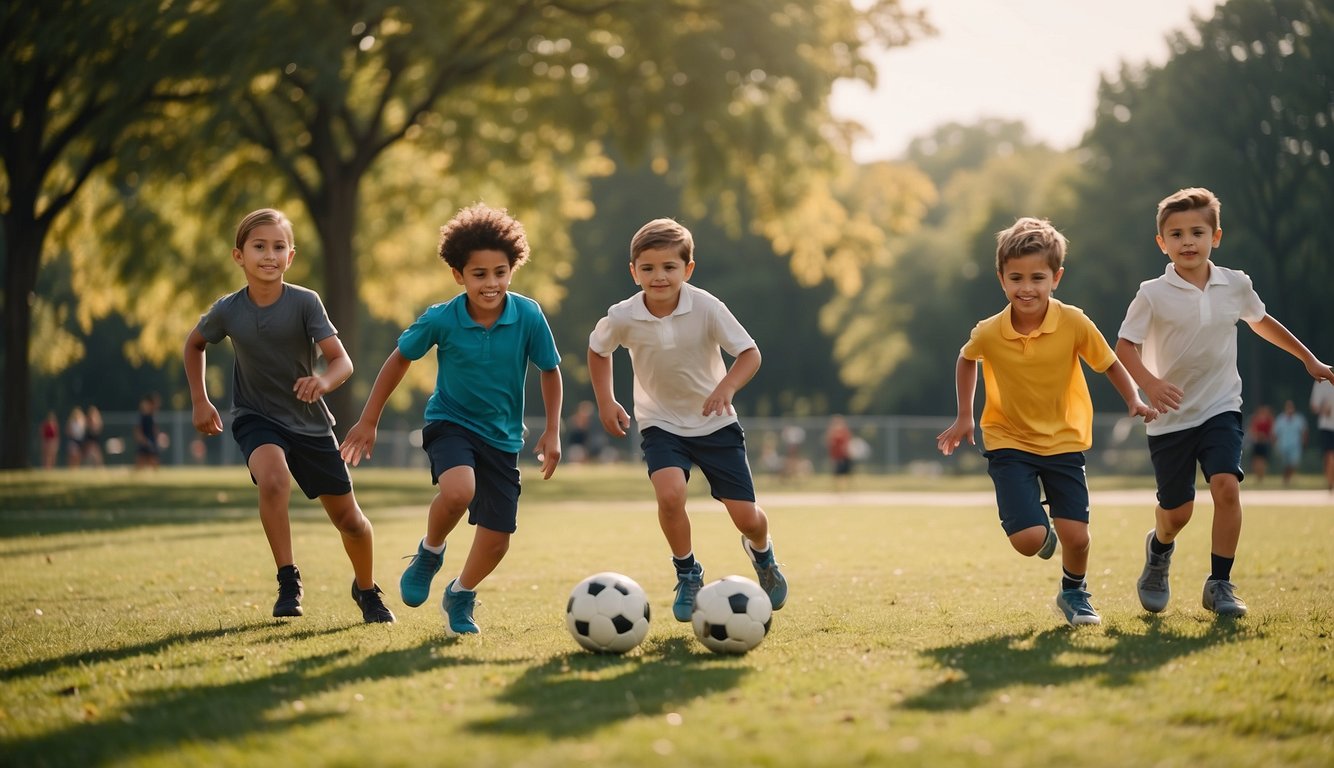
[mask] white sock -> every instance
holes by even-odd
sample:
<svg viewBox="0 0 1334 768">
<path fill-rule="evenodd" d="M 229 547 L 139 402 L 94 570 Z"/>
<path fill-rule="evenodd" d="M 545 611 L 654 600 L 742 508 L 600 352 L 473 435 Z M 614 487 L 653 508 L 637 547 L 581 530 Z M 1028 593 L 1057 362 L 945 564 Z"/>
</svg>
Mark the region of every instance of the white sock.
<svg viewBox="0 0 1334 768">
<path fill-rule="evenodd" d="M 769 552 L 772 547 L 772 543 L 771 539 L 767 539 L 764 547 L 760 549 L 756 549 L 749 539 L 746 539 L 746 548 L 752 555 L 765 553 Z"/>
<path fill-rule="evenodd" d="M 463 588 L 458 578 L 457 578 L 449 584 L 447 589 L 451 592 L 457 594 L 463 592 L 474 592 L 476 588 Z"/>
<path fill-rule="evenodd" d="M 435 554 L 442 554 L 445 550 L 447 544 L 443 542 L 437 547 L 426 544 L 424 537 L 421 541 L 421 546 L 426 550 Z"/>
</svg>

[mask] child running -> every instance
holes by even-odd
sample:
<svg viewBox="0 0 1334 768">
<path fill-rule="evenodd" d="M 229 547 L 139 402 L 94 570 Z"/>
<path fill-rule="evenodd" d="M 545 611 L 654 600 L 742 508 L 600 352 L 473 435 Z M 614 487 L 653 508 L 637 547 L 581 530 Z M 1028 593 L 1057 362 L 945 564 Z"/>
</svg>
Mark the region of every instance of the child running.
<svg viewBox="0 0 1334 768">
<path fill-rule="evenodd" d="M 273 608 L 274 617 L 302 616 L 304 591 L 301 574 L 294 561 L 289 514 L 290 485 L 293 478 L 308 498 L 318 499 L 339 532 L 355 573 L 351 593 L 367 623 L 392 623 L 395 619 L 373 578 L 373 528 L 355 500 L 348 468 L 341 458 L 332 428 L 334 420 L 322 397 L 345 382 L 354 368 L 316 292 L 283 281 L 296 253 L 292 224 L 280 210 L 262 209 L 246 215 L 237 228 L 232 258 L 244 272 L 247 287 L 218 299 L 189 334 L 184 347 L 184 364 L 193 406 L 192 423 L 205 437 L 222 434 L 223 424 L 205 389 L 205 347 L 230 336 L 234 353 L 231 428 L 259 493 L 259 515 L 277 568 L 278 596 Z M 315 372 L 317 353 L 327 362 L 322 375 Z"/>
<path fill-rule="evenodd" d="M 602 425 L 612 436 L 625 437 L 631 418 L 613 395 L 612 354 L 619 346 L 628 349 L 633 368 L 635 418 L 640 430 L 644 457 L 657 500 L 659 522 L 670 549 L 678 580 L 672 614 L 679 622 L 691 621 L 696 596 L 703 584 L 703 568 L 694 555 L 686 499 L 690 467 L 697 464 L 742 536 L 740 542 L 775 610 L 784 607 L 788 586 L 774 555 L 767 516 L 757 502 L 743 434 L 731 402 L 737 391 L 753 377 L 762 362 L 757 345 L 721 300 L 687 283 L 695 267 L 692 233 L 676 221 L 663 218 L 647 222 L 631 239 L 630 274 L 641 291 L 611 307 L 589 336 L 588 366 Z M 735 358 L 729 371 L 720 350 Z"/>
<path fill-rule="evenodd" d="M 545 408 L 545 430 L 534 445 L 545 480 L 551 477 L 561 457 L 560 424 L 562 385 L 557 347 L 538 302 L 508 290 L 515 271 L 529 260 L 530 251 L 523 226 L 503 210 L 479 204 L 462 210 L 441 229 L 438 253 L 464 291 L 448 301 L 429 307 L 400 337 L 374 382 L 361 416 L 341 444 L 342 456 L 354 466 L 372 453 L 383 408 L 413 362 L 436 348 L 437 385 L 425 408 L 423 447 L 429 457 L 432 482 L 440 488 L 429 507 L 426 532 L 399 583 L 403 602 L 415 608 L 428 600 L 432 578 L 442 567 L 447 538 L 467 512 L 476 530 L 463 570 L 445 588 L 441 606 L 447 636 L 480 633 L 474 614 L 477 586 L 501 563 L 516 529 L 520 481 L 517 459 L 524 442 L 524 390 L 529 364 L 540 369 L 540 386 Z"/>
</svg>

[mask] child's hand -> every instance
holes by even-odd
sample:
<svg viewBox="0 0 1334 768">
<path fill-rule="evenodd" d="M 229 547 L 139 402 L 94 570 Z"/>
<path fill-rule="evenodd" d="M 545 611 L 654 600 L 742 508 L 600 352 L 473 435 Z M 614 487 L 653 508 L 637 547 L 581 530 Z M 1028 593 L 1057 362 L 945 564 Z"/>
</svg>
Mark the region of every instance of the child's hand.
<svg viewBox="0 0 1334 768">
<path fill-rule="evenodd" d="M 371 458 L 373 448 L 377 438 L 378 430 L 376 424 L 358 421 L 348 432 L 340 446 L 340 454 L 343 460 L 352 466 L 357 466 L 363 457 L 367 459 Z"/>
<path fill-rule="evenodd" d="M 732 403 L 733 391 L 720 385 L 707 398 L 703 406 L 702 415 L 707 416 L 715 415 L 722 416 L 728 416 L 733 414 Z"/>
<path fill-rule="evenodd" d="M 298 379 L 294 385 L 293 390 L 299 400 L 308 403 L 316 402 L 331 389 L 320 376 L 309 376 Z"/>
<path fill-rule="evenodd" d="M 542 466 L 543 479 L 549 479 L 554 472 L 562 454 L 559 434 L 544 432 L 537 442 L 534 451 Z"/>
<path fill-rule="evenodd" d="M 1308 372 L 1314 379 L 1334 382 L 1334 369 L 1318 360 L 1311 360 L 1306 366 Z"/>
<path fill-rule="evenodd" d="M 631 422 L 629 415 L 618 402 L 614 401 L 605 408 L 599 407 L 599 419 L 603 427 L 608 433 L 618 437 L 624 437 Z"/>
<path fill-rule="evenodd" d="M 1158 411 L 1150 407 L 1137 398 L 1134 402 L 1129 404 L 1129 414 L 1133 417 L 1142 417 L 1146 424 L 1151 422 L 1159 415 Z"/>
<path fill-rule="evenodd" d="M 1180 407 L 1184 393 L 1179 387 L 1164 380 L 1156 378 L 1143 388 L 1151 406 L 1162 414 L 1176 410 Z"/>
<path fill-rule="evenodd" d="M 223 427 L 218 410 L 210 402 L 206 401 L 201 404 L 196 404 L 193 408 L 192 421 L 197 431 L 206 436 L 222 434 Z"/>
<path fill-rule="evenodd" d="M 971 446 L 975 444 L 973 419 L 965 419 L 961 417 L 956 419 L 950 427 L 937 436 L 937 446 L 941 453 L 947 456 L 951 455 L 965 438 Z"/>
</svg>

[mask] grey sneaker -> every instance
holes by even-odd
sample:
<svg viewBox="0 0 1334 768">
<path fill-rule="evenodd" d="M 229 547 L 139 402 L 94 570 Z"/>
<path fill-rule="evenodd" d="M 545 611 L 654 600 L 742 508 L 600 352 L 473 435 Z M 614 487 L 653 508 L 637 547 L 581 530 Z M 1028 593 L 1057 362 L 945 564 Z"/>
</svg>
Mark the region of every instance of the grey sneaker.
<svg viewBox="0 0 1334 768">
<path fill-rule="evenodd" d="M 1042 547 L 1036 554 L 1040 559 L 1050 559 L 1056 551 L 1058 540 L 1057 536 L 1053 528 L 1049 524 L 1047 530 L 1046 538 Z"/>
<path fill-rule="evenodd" d="M 703 584 L 703 568 L 697 561 L 692 570 L 685 572 L 678 571 L 677 575 L 678 581 L 673 607 L 673 615 L 678 622 L 691 622 L 696 597 Z"/>
<path fill-rule="evenodd" d="M 1149 530 L 1145 542 L 1145 565 L 1137 584 L 1139 600 L 1145 610 L 1156 613 L 1162 611 L 1167 607 L 1170 597 L 1170 590 L 1168 578 L 1171 558 L 1176 545 L 1160 556 L 1152 552 L 1150 544 L 1155 535 L 1154 530 Z"/>
<path fill-rule="evenodd" d="M 1204 585 L 1202 601 L 1204 608 L 1221 616 L 1241 617 L 1245 615 L 1248 609 L 1246 603 L 1235 594 L 1235 586 L 1232 582 L 1224 580 L 1207 579 Z"/>
<path fill-rule="evenodd" d="M 786 581 L 775 558 L 773 546 L 771 542 L 767 551 L 762 553 L 755 552 L 743 534 L 742 539 L 743 548 L 751 560 L 761 587 L 769 597 L 773 610 L 779 610 L 784 606 L 788 590 Z"/>
<path fill-rule="evenodd" d="M 443 551 L 439 554 L 434 553 L 424 547 L 424 542 L 419 542 L 416 555 L 407 556 L 413 558 L 400 578 L 400 591 L 403 602 L 410 607 L 418 607 L 428 600 L 432 578 L 442 567 L 444 555 Z"/>
<path fill-rule="evenodd" d="M 445 626 L 446 635 L 452 637 L 463 634 L 479 634 L 480 629 L 473 617 L 474 608 L 476 603 L 476 591 L 464 591 L 454 592 L 453 588 L 457 582 L 456 578 L 447 585 L 441 605 L 441 609 L 446 619 Z"/>
<path fill-rule="evenodd" d="M 1083 589 L 1075 588 L 1059 592 L 1056 599 L 1056 606 L 1063 614 L 1066 620 L 1071 626 L 1092 625 L 1097 625 L 1101 623 L 1100 616 L 1089 603 L 1090 594 Z"/>
</svg>

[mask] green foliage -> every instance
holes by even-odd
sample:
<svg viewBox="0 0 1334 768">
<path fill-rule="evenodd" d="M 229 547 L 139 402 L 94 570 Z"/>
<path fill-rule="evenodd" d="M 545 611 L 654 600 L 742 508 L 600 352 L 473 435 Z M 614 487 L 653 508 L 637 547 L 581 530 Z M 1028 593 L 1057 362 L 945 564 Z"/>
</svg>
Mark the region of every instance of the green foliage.
<svg viewBox="0 0 1334 768">
<path fill-rule="evenodd" d="M 1329 647 L 1334 600 L 1320 585 L 1328 576 L 1331 534 L 1327 509 L 1252 506 L 1269 524 L 1248 529 L 1236 577 L 1253 612 L 1241 621 L 1217 620 L 1199 607 L 1197 588 L 1208 565 L 1207 524 L 1184 533 L 1174 564 L 1174 602 L 1164 615 L 1146 616 L 1133 596 L 1151 490 L 1143 507 L 1098 507 L 1090 582 L 1104 625 L 1071 631 L 1049 609 L 1059 573 L 1056 564 L 1018 558 L 1005 543 L 988 503 L 953 507 L 841 502 L 792 505 L 770 495 L 775 542 L 794 591 L 763 644 L 742 658 L 712 656 L 668 612 L 673 580 L 646 479 L 631 467 L 621 477 L 582 477 L 590 492 L 609 482 L 626 495 L 562 501 L 544 495 L 548 481 L 527 484 L 519 531 L 502 566 L 480 586 L 481 636 L 448 640 L 435 605 L 406 609 L 393 594 L 404 554 L 421 535 L 430 486 L 423 474 L 380 475 L 362 500 L 376 526 L 378 575 L 400 620 L 393 626 L 364 626 L 347 592 L 352 575 L 336 532 L 313 502 L 294 502 L 293 539 L 306 584 L 306 617 L 272 620 L 273 570 L 244 471 L 107 478 L 75 509 L 0 509 L 0 551 L 9 580 L 0 614 L 0 747 L 7 762 L 31 766 L 320 764 L 531 766 L 682 765 L 1122 766 L 1126 765 L 1325 766 L 1334 754 Z M 607 569 L 628 573 L 646 587 L 654 611 L 648 639 L 628 656 L 595 656 L 578 649 L 565 630 L 562 611 L 571 586 L 588 574 Z M 731 523 L 714 501 L 693 501 L 696 549 L 710 578 L 749 571 Z M 471 536 L 465 525 L 451 541 L 443 575 L 457 571 Z M 176 509 L 193 485 L 201 506 Z M 237 493 L 217 508 L 217 493 Z"/>
</svg>

